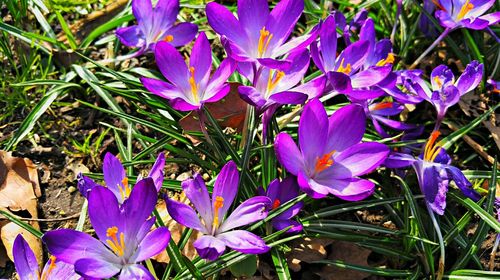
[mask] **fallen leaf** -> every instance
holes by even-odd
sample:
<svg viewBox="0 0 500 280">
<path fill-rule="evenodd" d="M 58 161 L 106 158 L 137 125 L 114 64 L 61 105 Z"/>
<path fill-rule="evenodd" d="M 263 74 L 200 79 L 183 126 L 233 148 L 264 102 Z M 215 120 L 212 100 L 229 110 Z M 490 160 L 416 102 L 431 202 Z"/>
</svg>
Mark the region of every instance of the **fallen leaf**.
<svg viewBox="0 0 500 280">
<path fill-rule="evenodd" d="M 307 263 L 311 262 L 326 259 L 327 255 L 326 247 L 334 241 L 328 239 L 312 238 L 304 238 L 295 241 L 289 246 L 293 249 L 287 254 L 287 258 L 288 264 L 290 269 L 296 272 L 301 271 L 301 262 L 305 262 Z"/>
<path fill-rule="evenodd" d="M 328 257 L 329 260 L 340 260 L 350 264 L 365 266 L 369 266 L 368 261 L 368 257 L 371 253 L 371 250 L 363 248 L 351 242 L 341 241 L 334 241 L 331 245 L 332 250 Z M 348 270 L 333 266 L 325 265 L 320 272 L 316 272 L 322 279 L 329 280 L 361 280 L 369 276 L 369 273 L 352 270 Z"/>
<path fill-rule="evenodd" d="M 38 218 L 37 207 L 37 197 L 41 197 L 41 192 L 39 184 L 37 171 L 36 167 L 30 159 L 13 157 L 10 152 L 0 151 L 0 209 L 8 211 L 15 215 L 30 218 Z M 17 225 L 1 217 L 2 221 L 0 224 L 0 236 L 4 247 L 10 259 L 12 260 L 12 248 L 14 239 L 18 234 L 22 234 L 34 252 L 40 264 L 42 257 L 42 252 L 41 241 Z M 38 230 L 40 225 L 35 221 L 29 221 L 28 223 Z M 0 260 L 0 264 L 5 262 L 7 260 Z"/>
</svg>

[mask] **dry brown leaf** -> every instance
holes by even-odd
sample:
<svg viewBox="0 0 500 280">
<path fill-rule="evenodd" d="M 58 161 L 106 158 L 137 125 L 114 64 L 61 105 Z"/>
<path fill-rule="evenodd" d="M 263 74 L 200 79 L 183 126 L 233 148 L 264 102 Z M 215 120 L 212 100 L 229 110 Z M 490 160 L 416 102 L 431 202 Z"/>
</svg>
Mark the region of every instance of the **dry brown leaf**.
<svg viewBox="0 0 500 280">
<path fill-rule="evenodd" d="M 160 216 L 170 231 L 172 240 L 178 243 L 181 237 L 183 232 L 186 228 L 185 226 L 179 224 L 171 218 L 166 209 L 166 205 L 165 201 L 161 200 L 158 203 L 156 208 Z M 181 251 L 184 256 L 191 260 L 198 255 L 193 245 L 194 241 L 203 235 L 203 234 L 197 231 L 193 231 L 185 247 Z M 168 263 L 170 259 L 166 251 L 162 251 L 162 252 L 154 257 L 152 258 L 159 262 Z M 188 200 L 182 192 L 181 194 L 177 194 L 169 198 L 188 204 L 190 204 Z"/>
<path fill-rule="evenodd" d="M 29 213 L 30 218 L 38 218 L 37 207 L 37 199 L 41 194 L 36 167 L 30 159 L 13 157 L 10 152 L 0 151 L 0 208 L 15 215 L 22 213 L 26 215 Z M 18 234 L 22 234 L 34 252 L 40 264 L 42 257 L 42 252 L 41 241 L 20 227 L 2 217 L 3 219 L 0 230 L 0 235 L 4 248 L 12 261 L 12 248 L 14 239 Z M 34 221 L 29 222 L 34 228 L 39 229 L 38 223 Z M 0 264 L 4 263 L 6 260 L 0 260 Z"/>
<path fill-rule="evenodd" d="M 324 259 L 327 257 L 327 252 L 325 248 L 334 241 L 328 239 L 312 238 L 305 238 L 294 241 L 290 246 L 293 250 L 287 254 L 287 258 L 288 264 L 290 269 L 296 272 L 300 271 L 301 267 L 300 263 L 305 262 L 307 263 Z"/>
<path fill-rule="evenodd" d="M 331 246 L 333 251 L 329 254 L 328 259 L 333 260 L 340 260 L 350 264 L 365 266 L 369 266 L 368 263 L 368 257 L 372 251 L 361 247 L 351 242 L 341 241 L 334 241 Z M 363 272 L 352 270 L 348 270 L 332 266 L 325 265 L 320 272 L 316 272 L 322 279 L 329 280 L 361 280 L 365 278 L 371 274 Z"/>
</svg>

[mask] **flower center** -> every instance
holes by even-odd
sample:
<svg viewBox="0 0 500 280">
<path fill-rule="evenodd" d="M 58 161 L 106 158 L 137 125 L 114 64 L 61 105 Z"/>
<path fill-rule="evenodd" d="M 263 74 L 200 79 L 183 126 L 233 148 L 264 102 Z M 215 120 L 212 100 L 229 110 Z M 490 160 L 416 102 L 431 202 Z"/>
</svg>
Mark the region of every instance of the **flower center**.
<svg viewBox="0 0 500 280">
<path fill-rule="evenodd" d="M 199 103 L 198 90 L 198 85 L 197 85 L 194 77 L 195 69 L 192 65 L 189 69 L 190 74 L 189 83 L 191 88 L 191 92 L 193 97 L 193 101 L 197 104 Z"/>
<path fill-rule="evenodd" d="M 275 71 L 271 69 L 269 73 L 269 75 L 267 85 L 267 93 L 266 97 L 268 97 L 272 91 L 273 91 L 280 81 L 285 75 L 286 74 L 282 71 Z"/>
<path fill-rule="evenodd" d="M 329 153 L 325 154 L 321 157 L 317 157 L 315 167 L 315 173 L 319 173 L 323 171 L 329 167 L 333 165 L 334 162 L 332 158 L 331 159 L 332 155 L 337 151 L 335 150 L 334 150 Z"/>
<path fill-rule="evenodd" d="M 56 258 L 55 256 L 51 256 L 49 259 L 49 266 L 47 270 L 48 271 L 43 272 L 40 278 L 38 279 L 45 280 L 46 280 L 50 274 L 54 269 L 56 267 L 55 260 L 56 262 Z"/>
<path fill-rule="evenodd" d="M 272 205 L 272 209 L 276 209 L 277 208 L 281 205 L 281 201 L 279 199 L 275 199 Z"/>
<path fill-rule="evenodd" d="M 457 19 L 460 20 L 464 18 L 466 14 L 474 8 L 474 6 L 471 2 L 470 4 L 470 0 L 467 0 L 461 8 L 457 16 Z"/>
<path fill-rule="evenodd" d="M 393 107 L 393 102 L 381 102 L 376 104 L 372 107 L 371 111 L 374 111 L 384 109 L 388 109 Z"/>
<path fill-rule="evenodd" d="M 224 205 L 224 200 L 221 196 L 217 196 L 215 197 L 214 206 L 214 213 L 213 223 L 212 225 L 214 231 L 218 226 L 219 224 L 219 211 Z"/>
<path fill-rule="evenodd" d="M 344 68 L 344 60 L 346 59 L 342 58 L 340 65 L 337 70 L 337 72 L 341 72 L 347 75 L 351 73 L 352 70 L 351 65 L 349 62 Z"/>
<path fill-rule="evenodd" d="M 263 56 L 263 55 L 266 51 L 273 36 L 267 29 L 266 31 L 265 25 L 260 31 L 260 35 L 258 45 L 258 56 L 259 58 Z"/>
<path fill-rule="evenodd" d="M 393 53 L 389 53 L 385 59 L 382 59 L 376 63 L 376 66 L 385 66 L 386 64 L 390 64 L 394 63 L 395 59 L 395 57 Z"/>
<path fill-rule="evenodd" d="M 425 146 L 424 151 L 424 160 L 431 162 L 434 162 L 435 159 L 439 153 L 441 149 L 442 143 L 438 142 L 437 144 L 436 142 L 437 138 L 441 135 L 439 131 L 433 131 L 428 141 Z"/>
<path fill-rule="evenodd" d="M 118 185 L 118 187 L 122 200 L 124 200 L 130 196 L 131 190 L 128 183 L 128 177 L 124 177 L 122 181 L 122 186 Z"/>
<path fill-rule="evenodd" d="M 172 42 L 174 39 L 173 35 L 168 35 L 164 37 L 164 41 L 168 42 Z"/>
<path fill-rule="evenodd" d="M 120 257 L 124 255 L 125 247 L 124 238 L 124 234 L 125 233 L 121 232 L 119 238 L 119 241 L 117 236 L 118 230 L 119 229 L 115 226 L 108 228 L 106 232 L 106 236 L 110 238 L 106 240 L 106 242 L 116 255 Z"/>
<path fill-rule="evenodd" d="M 437 87 L 442 88 L 443 84 L 443 83 L 439 76 L 435 76 L 437 77 L 434 77 L 434 82 L 439 86 Z"/>
</svg>

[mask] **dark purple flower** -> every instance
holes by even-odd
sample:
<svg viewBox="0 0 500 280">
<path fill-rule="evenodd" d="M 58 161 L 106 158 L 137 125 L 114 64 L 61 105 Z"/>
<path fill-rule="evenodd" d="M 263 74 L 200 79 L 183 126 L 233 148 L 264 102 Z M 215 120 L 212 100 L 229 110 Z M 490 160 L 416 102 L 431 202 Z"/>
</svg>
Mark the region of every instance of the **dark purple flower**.
<svg viewBox="0 0 500 280">
<path fill-rule="evenodd" d="M 365 109 L 365 113 L 368 118 L 372 120 L 375 129 L 379 134 L 381 136 L 385 138 L 391 137 L 385 130 L 382 126 L 386 126 L 396 130 L 403 131 L 412 130 L 416 128 L 416 126 L 412 124 L 408 124 L 388 118 L 390 117 L 399 115 L 404 109 L 404 106 L 397 102 L 386 101 L 378 102 L 371 101 L 367 102 L 362 102 Z"/>
<path fill-rule="evenodd" d="M 119 159 L 110 153 L 109 152 L 104 156 L 103 168 L 104 180 L 106 187 L 110 189 L 116 196 L 120 204 L 121 204 L 129 197 L 131 190 L 126 174 L 125 169 Z M 164 153 L 160 153 L 155 162 L 147 177 L 151 177 L 153 180 L 157 191 L 160 191 L 163 183 L 164 175 L 165 157 Z M 79 174 L 77 178 L 78 182 L 78 188 L 81 194 L 85 197 L 87 197 L 89 192 L 95 187 L 100 185 L 98 184 L 90 178 L 81 174 Z"/>
<path fill-rule="evenodd" d="M 457 186 L 466 196 L 476 200 L 480 198 L 479 194 L 472 188 L 470 183 L 459 169 L 451 165 L 451 159 L 442 147 L 442 143 L 436 141 L 440 134 L 440 131 L 433 131 L 425 146 L 422 155 L 416 158 L 410 155 L 397 153 L 391 155 L 385 163 L 386 166 L 392 168 L 399 168 L 412 165 L 416 172 L 418 180 L 421 190 L 425 197 L 426 201 L 433 211 L 442 216 L 446 207 L 446 196 L 450 181 L 454 181 Z"/>
<path fill-rule="evenodd" d="M 130 197 L 121 205 L 112 191 L 108 188 L 97 186 L 88 194 L 89 205 L 88 209 L 90 221 L 99 239 L 94 238 L 88 234 L 70 229 L 61 229 L 50 231 L 44 234 L 42 238 L 50 253 L 63 261 L 74 265 L 76 272 L 86 277 L 95 278 L 110 278 L 120 273 L 119 279 L 154 279 L 147 269 L 139 263 L 156 255 L 166 248 L 170 239 L 170 233 L 166 227 L 160 227 L 150 232 L 151 228 L 154 224 L 155 218 L 148 218 L 156 205 L 157 197 L 157 192 L 152 178 L 147 178 L 138 182 L 130 193 Z"/>
<path fill-rule="evenodd" d="M 437 0 L 433 1 L 438 9 L 434 14 L 442 26 L 451 29 L 463 27 L 476 30 L 481 30 L 486 28 L 490 25 L 497 24 L 500 20 L 500 12 L 495 12 L 490 14 L 482 15 L 494 5 L 495 0 Z"/>
<path fill-rule="evenodd" d="M 191 41 L 196 35 L 198 28 L 196 24 L 190 23 L 180 23 L 174 26 L 179 10 L 179 0 L 159 0 L 154 9 L 150 0 L 132 0 L 132 11 L 136 19 L 138 24 L 131 26 L 117 29 L 116 34 L 122 43 L 129 47 L 138 47 L 140 49 L 136 55 L 139 55 L 147 51 L 154 51 L 156 43 L 164 41 L 175 47 L 184 45 Z"/>
<path fill-rule="evenodd" d="M 212 59 L 212 53 L 210 44 L 204 32 L 201 32 L 196 40 L 192 50 L 188 65 L 187 66 L 181 53 L 170 44 L 161 42 L 157 44 L 155 51 L 155 55 L 158 66 L 161 72 L 168 82 L 151 78 L 142 77 L 141 81 L 146 88 L 153 93 L 170 101 L 170 105 L 176 110 L 185 111 L 199 110 L 206 103 L 215 102 L 223 98 L 230 91 L 230 86 L 226 81 L 233 72 L 236 66 L 233 60 L 229 59 L 223 60 L 215 72 L 211 77 Z"/>
<path fill-rule="evenodd" d="M 73 265 L 61 261 L 55 257 L 51 256 L 43 269 L 42 273 L 40 275 L 40 269 L 36 258 L 33 252 L 21 234 L 19 234 L 14 241 L 12 253 L 16 270 L 20 280 L 32 280 L 36 279 L 49 280 L 59 280 L 61 279 L 74 280 L 84 279 L 74 271 Z"/>
<path fill-rule="evenodd" d="M 269 210 L 276 209 L 281 205 L 297 197 L 299 193 L 299 187 L 297 183 L 297 178 L 290 176 L 281 181 L 278 179 L 273 180 L 269 185 L 266 191 L 261 188 L 260 192 L 270 198 L 271 202 L 269 206 Z M 279 215 L 273 218 L 271 223 L 276 230 L 281 230 L 286 228 L 292 226 L 287 232 L 291 233 L 301 231 L 303 227 L 300 223 L 291 219 L 299 213 L 303 206 L 303 202 L 298 202 L 290 208 Z"/>
<path fill-rule="evenodd" d="M 211 199 L 203 179 L 199 174 L 195 174 L 194 178 L 182 181 L 182 187 L 186 196 L 194 206 L 197 212 L 187 205 L 167 198 L 167 209 L 172 219 L 185 226 L 205 234 L 193 243 L 200 257 L 210 260 L 215 260 L 223 254 L 227 246 L 237 251 L 247 254 L 258 254 L 265 253 L 270 249 L 260 237 L 250 232 L 243 230 L 233 230 L 233 229 L 264 219 L 267 215 L 267 206 L 271 203 L 269 198 L 264 196 L 256 196 L 245 201 L 236 208 L 229 216 L 225 217 L 237 194 L 238 190 L 239 174 L 235 163 L 231 160 L 222 169 L 215 182 Z"/>
<path fill-rule="evenodd" d="M 267 0 L 238 0 L 238 19 L 223 5 L 213 2 L 207 4 L 206 9 L 207 18 L 210 25 L 217 33 L 221 35 L 224 46 L 226 50 L 231 57 L 239 62 L 258 62 L 262 65 L 275 69 L 284 70 L 290 66 L 290 62 L 277 60 L 280 57 L 295 50 L 307 47 L 316 37 L 319 28 L 315 27 L 309 34 L 286 41 L 294 29 L 296 23 L 300 17 L 304 8 L 304 4 L 303 0 L 281 0 L 270 13 Z"/>
<path fill-rule="evenodd" d="M 418 26 L 421 31 L 428 37 L 435 37 L 439 35 L 438 31 L 434 25 L 429 19 L 427 15 L 423 14 L 420 17 L 420 18 Z M 428 12 L 431 16 L 434 11 L 436 6 L 434 5 L 435 0 L 424 0 L 423 2 L 423 6 L 424 10 Z"/>
<path fill-rule="evenodd" d="M 277 134 L 274 145 L 278 160 L 292 174 L 298 177 L 299 188 L 314 198 L 321 198 L 327 195 L 332 194 L 345 200 L 354 201 L 363 199 L 374 193 L 374 182 L 357 177 L 372 171 L 382 163 L 389 153 L 388 147 L 379 143 L 360 143 L 365 131 L 365 116 L 363 108 L 358 105 L 349 105 L 337 110 L 329 119 L 324 107 L 318 99 L 312 99 L 305 107 L 300 119 L 298 131 L 300 150 L 290 135 L 286 133 Z"/>
<path fill-rule="evenodd" d="M 424 99 L 418 94 L 417 94 L 416 90 L 412 90 L 412 86 L 414 85 L 413 79 L 421 79 L 423 72 L 420 70 L 400 70 L 392 73 L 382 82 L 379 85 L 386 93 L 395 99 L 399 102 L 405 104 L 416 104 L 422 102 Z"/>
</svg>

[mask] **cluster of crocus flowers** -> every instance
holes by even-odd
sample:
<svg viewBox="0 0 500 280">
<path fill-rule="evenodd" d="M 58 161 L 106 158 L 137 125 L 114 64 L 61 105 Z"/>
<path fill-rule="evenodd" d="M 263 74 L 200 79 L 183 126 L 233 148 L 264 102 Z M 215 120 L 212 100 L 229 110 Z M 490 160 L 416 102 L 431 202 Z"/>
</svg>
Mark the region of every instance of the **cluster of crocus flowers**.
<svg viewBox="0 0 500 280">
<path fill-rule="evenodd" d="M 155 222 L 155 218 L 149 218 L 156 205 L 157 199 L 157 192 L 152 178 L 145 178 L 137 183 L 126 200 L 121 204 L 114 193 L 108 188 L 100 186 L 94 187 L 88 194 L 88 210 L 90 221 L 96 233 L 98 239 L 82 232 L 70 229 L 59 229 L 50 231 L 44 234 L 42 239 L 51 254 L 62 261 L 74 266 L 75 271 L 86 278 L 96 279 L 110 278 L 118 274 L 120 279 L 154 279 L 150 272 L 139 263 L 156 255 L 166 248 L 170 239 L 170 234 L 167 228 L 160 227 L 150 231 Z"/>
<path fill-rule="evenodd" d="M 184 22 L 174 25 L 179 11 L 179 0 L 159 0 L 153 9 L 151 0 L 132 0 L 132 11 L 137 21 L 137 25 L 116 29 L 116 35 L 125 46 L 140 48 L 134 55 L 137 56 L 148 51 L 154 51 L 155 47 L 158 42 L 166 42 L 175 47 L 182 46 L 193 40 L 199 28 L 196 24 Z"/>
<path fill-rule="evenodd" d="M 190 207 L 183 203 L 167 198 L 167 209 L 171 217 L 180 224 L 205 234 L 193 243 L 200 257 L 210 260 L 215 260 L 223 254 L 227 246 L 234 250 L 248 254 L 260 254 L 266 252 L 270 249 L 260 237 L 248 231 L 233 229 L 267 218 L 267 208 L 271 201 L 267 196 L 255 196 L 241 203 L 230 215 L 226 217 L 229 209 L 235 200 L 238 190 L 239 174 L 235 163 L 230 161 L 221 170 L 215 182 L 211 198 L 201 176 L 197 174 L 191 179 L 183 181 L 182 188 L 187 197 L 196 208 L 197 213 Z"/>
<path fill-rule="evenodd" d="M 283 132 L 277 135 L 275 142 L 275 149 L 278 160 L 285 167 L 287 171 L 296 176 L 301 190 L 305 192 L 314 198 L 321 198 L 327 195 L 332 194 L 342 199 L 352 201 L 362 200 L 373 193 L 375 184 L 369 180 L 358 178 L 372 171 L 383 163 L 389 153 L 388 147 L 382 144 L 373 142 L 360 143 L 365 131 L 366 116 L 362 107 L 354 104 L 346 106 L 338 110 L 329 119 L 325 109 L 319 100 L 313 98 L 305 107 L 299 122 L 298 134 L 300 149 L 289 134 Z"/>
<path fill-rule="evenodd" d="M 46 280 L 59 280 L 61 279 L 74 280 L 84 279 L 74 271 L 73 265 L 61 261 L 54 256 L 50 256 L 48 261 L 41 272 L 36 257 L 26 241 L 20 233 L 14 241 L 12 253 L 16 270 L 20 280 L 33 280 L 37 279 Z"/>
</svg>

